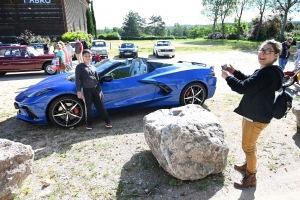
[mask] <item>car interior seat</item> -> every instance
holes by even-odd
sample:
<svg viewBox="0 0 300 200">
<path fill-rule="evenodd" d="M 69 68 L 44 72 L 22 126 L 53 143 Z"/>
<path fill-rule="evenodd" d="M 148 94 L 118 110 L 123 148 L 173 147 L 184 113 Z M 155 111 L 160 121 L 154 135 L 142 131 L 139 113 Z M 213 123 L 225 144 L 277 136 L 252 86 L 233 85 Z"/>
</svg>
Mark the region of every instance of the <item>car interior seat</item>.
<svg viewBox="0 0 300 200">
<path fill-rule="evenodd" d="M 139 76 L 140 75 L 147 73 L 147 67 L 144 63 L 142 64 L 141 64 L 139 72 Z"/>
<path fill-rule="evenodd" d="M 140 74 L 139 71 L 139 62 L 135 61 L 137 62 L 133 62 L 131 65 L 129 73 L 130 73 L 130 76 L 136 76 Z"/>
</svg>

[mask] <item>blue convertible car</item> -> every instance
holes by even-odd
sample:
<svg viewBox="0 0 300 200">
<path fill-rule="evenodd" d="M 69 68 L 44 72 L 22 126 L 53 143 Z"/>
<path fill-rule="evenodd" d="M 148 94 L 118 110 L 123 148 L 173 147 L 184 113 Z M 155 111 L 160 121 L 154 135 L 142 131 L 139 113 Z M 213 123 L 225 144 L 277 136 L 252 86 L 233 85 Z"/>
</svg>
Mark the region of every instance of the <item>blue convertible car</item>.
<svg viewBox="0 0 300 200">
<path fill-rule="evenodd" d="M 151 107 L 170 107 L 188 104 L 197 104 L 202 105 L 207 98 L 211 98 L 214 94 L 216 87 L 216 79 L 214 71 L 214 67 L 201 63 L 180 61 L 176 64 L 166 63 L 162 63 L 144 58 L 121 60 L 105 59 L 95 65 L 101 81 L 101 87 L 105 96 L 103 100 L 106 108 L 108 112 L 114 112 L 131 109 Z M 49 77 L 34 85 L 16 96 L 14 106 L 18 111 L 17 118 L 26 122 L 36 124 L 47 124 L 50 122 L 62 127 L 70 127 L 75 126 L 84 121 L 84 105 L 81 99 L 77 98 L 75 86 L 75 73 L 71 72 Z M 98 114 L 94 106 L 93 109 L 93 116 L 97 116 Z"/>
</svg>

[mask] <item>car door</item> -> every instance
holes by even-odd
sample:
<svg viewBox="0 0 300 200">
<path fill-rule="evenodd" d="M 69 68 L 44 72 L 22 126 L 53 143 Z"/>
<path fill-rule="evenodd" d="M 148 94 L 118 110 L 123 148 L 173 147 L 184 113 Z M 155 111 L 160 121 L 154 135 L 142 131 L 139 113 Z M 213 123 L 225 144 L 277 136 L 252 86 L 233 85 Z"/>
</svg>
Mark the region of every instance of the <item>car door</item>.
<svg viewBox="0 0 300 200">
<path fill-rule="evenodd" d="M 9 47 L 5 47 L 7 48 L 1 48 L 0 53 L 0 72 L 6 73 L 7 72 L 13 72 L 14 70 L 14 64 L 12 58 L 11 52 L 11 48 Z"/>
<path fill-rule="evenodd" d="M 35 65 L 31 58 L 30 56 L 29 58 L 26 48 L 19 47 L 21 48 L 16 48 L 12 49 L 12 58 L 14 63 L 14 67 L 15 71 L 31 71 L 35 70 Z"/>
<path fill-rule="evenodd" d="M 120 66 L 118 70 L 122 70 L 128 74 L 128 76 L 116 76 L 117 72 L 116 71 L 110 72 L 106 75 L 113 75 L 114 79 L 110 82 L 102 82 L 101 86 L 105 96 L 104 98 L 104 102 L 106 109 L 114 110 L 117 109 L 121 109 L 124 107 L 133 107 L 135 108 L 143 106 L 143 104 L 153 100 L 157 86 L 154 84 L 150 84 L 139 82 L 148 76 L 148 74 L 143 74 L 135 76 L 131 76 L 129 73 L 129 67 Z"/>
</svg>

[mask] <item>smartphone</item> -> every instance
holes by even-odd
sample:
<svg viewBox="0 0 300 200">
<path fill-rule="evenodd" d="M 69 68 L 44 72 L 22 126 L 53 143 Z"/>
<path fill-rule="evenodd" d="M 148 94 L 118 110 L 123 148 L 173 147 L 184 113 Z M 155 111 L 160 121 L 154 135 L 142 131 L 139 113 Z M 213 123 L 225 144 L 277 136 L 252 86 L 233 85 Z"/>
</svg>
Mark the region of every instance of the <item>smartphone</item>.
<svg viewBox="0 0 300 200">
<path fill-rule="evenodd" d="M 222 70 L 227 70 L 228 67 L 227 64 L 223 64 L 225 65 L 221 65 Z"/>
</svg>

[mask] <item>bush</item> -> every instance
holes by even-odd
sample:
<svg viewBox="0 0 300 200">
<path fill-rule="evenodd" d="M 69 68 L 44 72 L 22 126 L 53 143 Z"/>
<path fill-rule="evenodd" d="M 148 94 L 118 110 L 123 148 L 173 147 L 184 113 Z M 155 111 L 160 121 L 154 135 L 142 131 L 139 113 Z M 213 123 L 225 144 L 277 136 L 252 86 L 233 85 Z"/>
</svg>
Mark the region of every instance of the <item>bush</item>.
<svg viewBox="0 0 300 200">
<path fill-rule="evenodd" d="M 121 37 L 118 32 L 112 32 L 108 34 L 107 34 L 105 38 L 107 40 L 121 40 Z"/>
<path fill-rule="evenodd" d="M 88 44 L 90 43 L 90 39 L 88 34 L 80 31 L 76 31 L 78 32 L 67 32 L 62 35 L 62 41 L 64 42 L 71 41 L 75 41 L 76 38 L 85 38 L 85 39 Z"/>
<path fill-rule="evenodd" d="M 220 32 L 215 32 L 214 37 L 214 38 L 213 37 L 213 33 L 208 34 L 208 39 L 218 39 L 223 39 L 223 34 Z"/>
<path fill-rule="evenodd" d="M 100 39 L 105 39 L 106 38 L 106 34 L 99 34 L 97 38 Z"/>
</svg>

